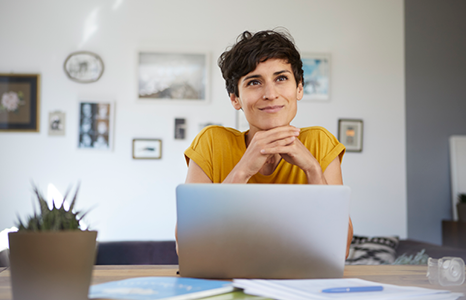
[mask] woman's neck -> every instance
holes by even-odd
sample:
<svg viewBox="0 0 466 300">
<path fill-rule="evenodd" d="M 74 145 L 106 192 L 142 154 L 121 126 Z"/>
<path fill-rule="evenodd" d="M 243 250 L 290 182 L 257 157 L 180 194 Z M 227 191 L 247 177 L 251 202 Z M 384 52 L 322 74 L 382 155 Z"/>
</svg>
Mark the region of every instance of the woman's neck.
<svg viewBox="0 0 466 300">
<path fill-rule="evenodd" d="M 257 131 L 258 130 L 254 131 L 251 129 L 250 128 L 247 134 L 245 134 L 245 140 L 246 148 L 248 147 L 252 140 L 252 139 Z"/>
</svg>

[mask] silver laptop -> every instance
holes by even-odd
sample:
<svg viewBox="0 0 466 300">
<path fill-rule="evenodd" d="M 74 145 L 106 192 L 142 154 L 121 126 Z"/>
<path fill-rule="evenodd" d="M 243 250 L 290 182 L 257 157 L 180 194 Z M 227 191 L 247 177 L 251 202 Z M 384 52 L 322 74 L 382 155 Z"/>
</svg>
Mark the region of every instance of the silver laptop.
<svg viewBox="0 0 466 300">
<path fill-rule="evenodd" d="M 179 270 L 181 276 L 207 278 L 339 278 L 343 276 L 345 261 L 349 212 L 350 189 L 345 186 L 274 184 L 181 184 L 176 188 L 179 256 Z"/>
</svg>

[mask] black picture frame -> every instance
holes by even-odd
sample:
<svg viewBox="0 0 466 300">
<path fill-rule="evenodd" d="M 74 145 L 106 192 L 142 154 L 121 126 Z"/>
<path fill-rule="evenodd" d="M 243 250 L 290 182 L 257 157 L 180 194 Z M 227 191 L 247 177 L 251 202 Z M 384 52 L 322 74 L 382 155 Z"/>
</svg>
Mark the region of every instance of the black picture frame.
<svg viewBox="0 0 466 300">
<path fill-rule="evenodd" d="M 40 74 L 0 74 L 0 132 L 39 132 L 40 102 Z"/>
<path fill-rule="evenodd" d="M 177 140 L 184 140 L 186 136 L 186 119 L 184 118 L 175 118 L 174 131 L 174 139 Z"/>
</svg>

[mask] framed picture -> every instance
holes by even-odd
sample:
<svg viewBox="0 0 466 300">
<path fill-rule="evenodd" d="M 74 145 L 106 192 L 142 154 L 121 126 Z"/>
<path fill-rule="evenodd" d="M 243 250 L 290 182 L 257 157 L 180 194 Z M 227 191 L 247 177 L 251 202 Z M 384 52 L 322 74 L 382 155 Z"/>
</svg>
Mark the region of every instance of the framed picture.
<svg viewBox="0 0 466 300">
<path fill-rule="evenodd" d="M 162 155 L 162 139 L 133 139 L 133 147 L 132 151 L 133 159 L 161 159 Z"/>
<path fill-rule="evenodd" d="M 79 103 L 79 129 L 78 148 L 85 149 L 111 150 L 113 135 L 113 114 L 114 106 L 112 102 L 96 102 L 87 101 Z"/>
<path fill-rule="evenodd" d="M 208 68 L 209 61 L 207 53 L 179 53 L 144 51 L 138 53 L 138 99 L 174 102 L 181 100 L 186 102 L 197 103 L 207 102 L 208 98 L 209 66 Z"/>
<path fill-rule="evenodd" d="M 66 114 L 63 112 L 59 111 L 49 112 L 48 132 L 48 136 L 64 136 L 65 134 L 66 120 Z"/>
<path fill-rule="evenodd" d="M 103 73 L 104 69 L 104 65 L 102 59 L 96 54 L 91 52 L 85 51 L 78 51 L 70 54 L 66 59 L 64 63 L 64 70 L 69 79 L 81 83 L 91 83 L 99 80 Z"/>
<path fill-rule="evenodd" d="M 363 140 L 363 120 L 347 119 L 340 119 L 338 129 L 338 138 L 341 143 L 346 147 L 346 152 L 362 152 Z"/>
<path fill-rule="evenodd" d="M 330 54 L 314 54 L 303 54 L 301 58 L 302 58 L 304 75 L 304 85 L 303 96 L 302 100 L 311 100 L 326 101 L 330 99 L 330 62 L 331 64 Z"/>
<path fill-rule="evenodd" d="M 175 127 L 174 138 L 180 140 L 184 140 L 186 135 L 186 119 L 182 118 L 175 118 Z"/>
<path fill-rule="evenodd" d="M 40 89 L 40 74 L 0 74 L 0 131 L 39 132 L 39 127 Z"/>
</svg>

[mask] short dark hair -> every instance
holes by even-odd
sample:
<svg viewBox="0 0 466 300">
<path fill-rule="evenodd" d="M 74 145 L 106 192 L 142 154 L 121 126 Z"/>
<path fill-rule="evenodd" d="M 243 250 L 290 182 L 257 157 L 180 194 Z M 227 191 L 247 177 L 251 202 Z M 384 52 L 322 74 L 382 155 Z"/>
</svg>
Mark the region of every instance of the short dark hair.
<svg viewBox="0 0 466 300">
<path fill-rule="evenodd" d="M 236 43 L 229 49 L 222 53 L 218 60 L 218 64 L 222 72 L 228 94 L 234 94 L 239 98 L 238 85 L 239 79 L 254 70 L 258 64 L 272 58 L 285 59 L 291 66 L 297 85 L 300 83 L 304 84 L 302 64 L 301 58 L 299 52 L 294 44 L 294 40 L 287 31 L 266 30 L 253 33 L 247 31 L 243 32 L 237 39 Z"/>
</svg>

